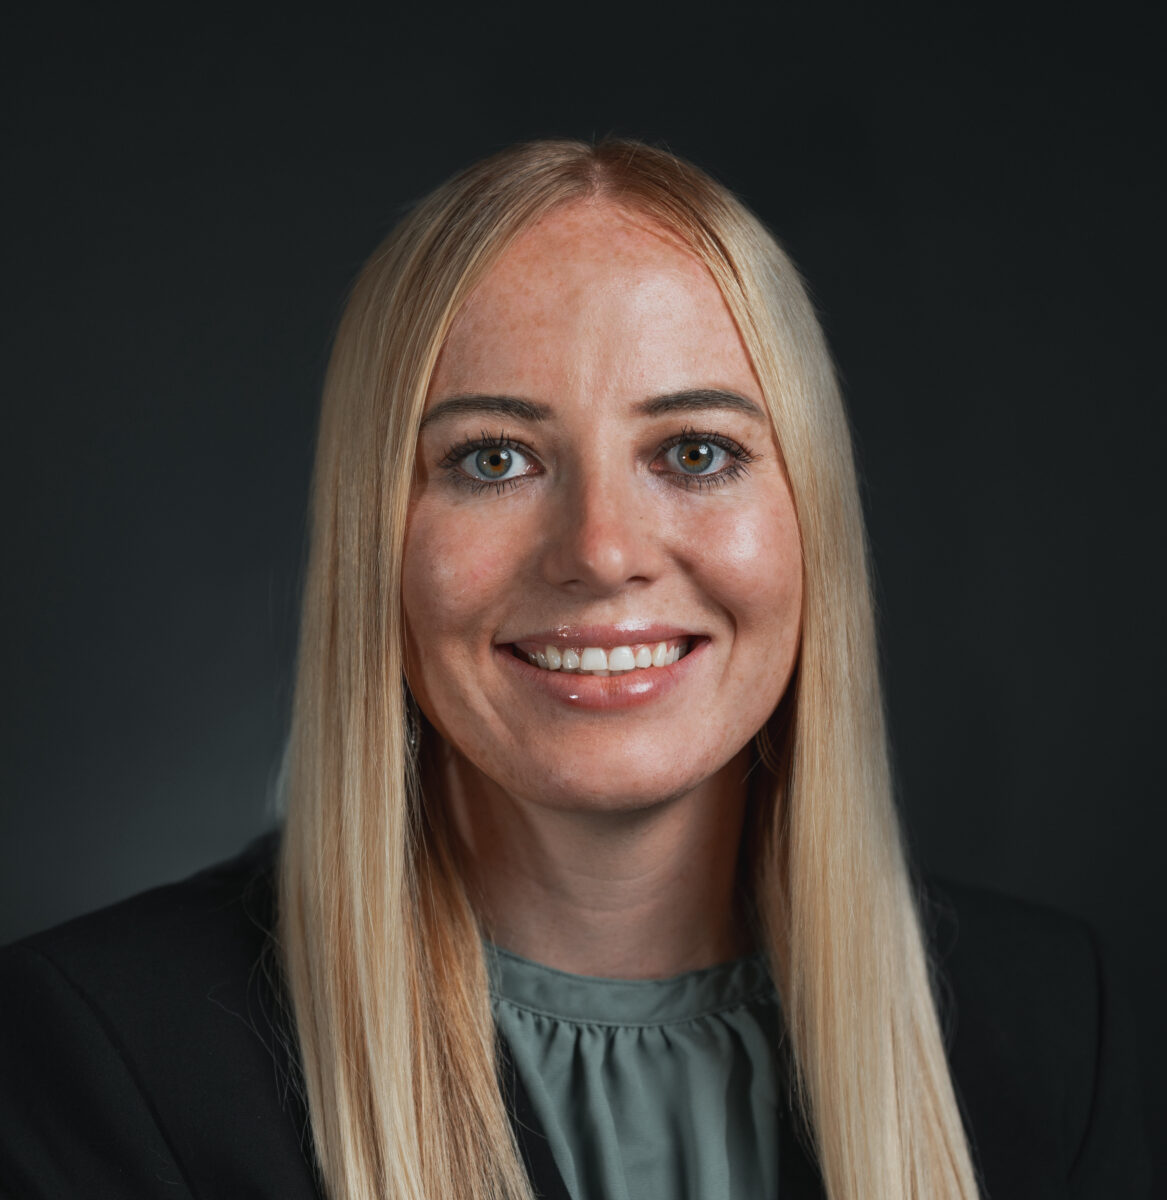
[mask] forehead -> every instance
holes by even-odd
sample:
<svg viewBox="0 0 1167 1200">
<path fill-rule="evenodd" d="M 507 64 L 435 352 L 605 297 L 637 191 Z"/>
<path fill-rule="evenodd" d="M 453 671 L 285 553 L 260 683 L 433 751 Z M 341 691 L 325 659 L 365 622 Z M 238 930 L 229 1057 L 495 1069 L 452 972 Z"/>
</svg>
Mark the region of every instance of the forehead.
<svg viewBox="0 0 1167 1200">
<path fill-rule="evenodd" d="M 488 386 L 515 393 L 600 382 L 633 392 L 694 385 L 742 386 L 756 381 L 734 320 L 710 272 L 672 233 L 649 218 L 607 201 L 582 201 L 557 209 L 518 237 L 475 288 L 456 317 L 439 360 L 430 395 Z"/>
<path fill-rule="evenodd" d="M 708 272 L 674 233 L 650 217 L 609 200 L 595 199 L 569 203 L 552 211 L 522 233 L 511 244 L 487 278 L 494 289 L 522 288 L 521 279 L 550 273 L 556 277 L 597 278 L 620 273 L 654 269 L 703 276 Z"/>
</svg>

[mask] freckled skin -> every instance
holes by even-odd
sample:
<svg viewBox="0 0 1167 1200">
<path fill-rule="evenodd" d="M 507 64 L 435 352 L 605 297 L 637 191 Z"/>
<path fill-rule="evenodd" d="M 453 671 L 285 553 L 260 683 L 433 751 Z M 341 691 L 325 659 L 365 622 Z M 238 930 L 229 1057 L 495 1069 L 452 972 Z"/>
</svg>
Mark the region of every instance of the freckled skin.
<svg viewBox="0 0 1167 1200">
<path fill-rule="evenodd" d="M 504 395 L 547 404 L 553 417 L 538 424 L 477 414 L 440 420 L 423 430 L 407 531 L 403 581 L 409 682 L 425 714 L 465 760 L 462 785 L 540 808 L 577 812 L 642 810 L 677 796 L 740 790 L 741 751 L 770 714 L 790 679 L 797 648 L 802 586 L 800 544 L 792 503 L 769 424 L 742 412 L 714 411 L 646 417 L 632 407 L 648 397 L 704 387 L 732 391 L 762 404 L 761 390 L 728 310 L 707 270 L 650 221 L 603 202 L 578 203 L 556 211 L 518 239 L 472 294 L 455 322 L 432 381 L 427 406 L 461 393 Z M 683 684 L 655 702 L 625 710 L 599 713 L 553 702 L 500 662 L 497 646 L 556 626 L 665 622 L 710 639 Z M 682 487 L 675 463 L 670 474 L 660 447 L 685 429 L 731 437 L 756 456 L 747 473 L 704 491 Z M 534 468 L 500 493 L 460 488 L 442 462 L 449 449 L 483 434 L 511 437 L 528 449 Z"/>
</svg>

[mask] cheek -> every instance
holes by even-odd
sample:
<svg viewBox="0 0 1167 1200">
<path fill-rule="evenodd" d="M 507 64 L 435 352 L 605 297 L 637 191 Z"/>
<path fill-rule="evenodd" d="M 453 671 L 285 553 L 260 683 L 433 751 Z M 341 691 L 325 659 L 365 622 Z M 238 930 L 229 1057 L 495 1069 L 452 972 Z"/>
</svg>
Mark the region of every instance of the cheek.
<svg viewBox="0 0 1167 1200">
<path fill-rule="evenodd" d="M 419 629 L 440 633 L 452 627 L 457 629 L 473 616 L 483 592 L 490 584 L 491 564 L 465 554 L 465 547 L 454 540 L 445 543 L 431 538 L 426 538 L 419 543 L 427 547 L 427 552 L 412 559 L 406 555 L 404 590 L 407 619 Z"/>
<path fill-rule="evenodd" d="M 412 638 L 419 635 L 428 641 L 459 638 L 458 648 L 469 653 L 488 645 L 491 624 L 505 607 L 507 590 L 519 573 L 521 546 L 494 527 L 489 537 L 476 535 L 472 519 L 453 511 L 437 514 L 421 503 L 410 513 L 403 566 L 403 601 L 407 626 Z"/>
<path fill-rule="evenodd" d="M 698 528 L 693 544 L 695 569 L 699 571 L 709 592 L 723 604 L 743 632 L 755 626 L 760 634 L 768 631 L 760 627 L 770 624 L 769 635 L 784 633 L 793 625 L 796 634 L 801 608 L 802 572 L 800 539 L 792 508 L 784 503 L 748 507 L 722 516 L 715 514 Z"/>
<path fill-rule="evenodd" d="M 409 516 L 403 561 L 402 594 L 406 635 L 406 679 L 423 712 L 444 736 L 449 697 L 455 681 L 466 674 L 465 664 L 459 669 L 457 661 L 472 644 L 467 634 L 474 625 L 490 566 L 466 552 L 466 538 L 460 537 L 450 521 L 435 520 L 420 505 Z"/>
<path fill-rule="evenodd" d="M 743 509 L 698 531 L 701 539 L 694 545 L 694 572 L 700 572 L 702 590 L 726 615 L 732 627 L 732 643 L 722 678 L 735 696 L 733 721 L 751 731 L 765 722 L 787 688 L 797 655 L 800 635 L 802 600 L 802 562 L 800 538 L 792 507 L 782 502 Z"/>
</svg>

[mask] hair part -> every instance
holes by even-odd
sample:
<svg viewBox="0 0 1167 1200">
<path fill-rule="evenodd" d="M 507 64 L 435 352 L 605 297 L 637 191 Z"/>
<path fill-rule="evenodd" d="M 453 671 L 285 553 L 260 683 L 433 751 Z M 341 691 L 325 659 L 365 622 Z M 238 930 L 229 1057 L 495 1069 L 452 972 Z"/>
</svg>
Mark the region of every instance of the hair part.
<svg viewBox="0 0 1167 1200">
<path fill-rule="evenodd" d="M 738 326 L 774 423 L 798 517 L 804 561 L 802 636 L 796 673 L 769 729 L 771 784 L 758 809 L 752 859 L 753 894 L 788 1029 L 796 1094 L 831 1200 L 976 1197 L 976 1182 L 946 1063 L 891 788 L 864 531 L 847 422 L 826 343 L 796 269 L 754 215 L 710 177 L 671 154 L 636 142 L 555 140 L 512 147 L 464 170 L 423 200 L 386 239 L 358 277 L 338 329 L 325 384 L 311 503 L 311 531 L 288 762 L 288 813 L 280 865 L 279 940 L 297 1032 L 320 1176 L 332 1200 L 529 1200 L 531 1193 L 497 1083 L 494 1030 L 478 923 L 458 876 L 435 796 L 428 805 L 406 705 L 401 568 L 417 438 L 429 383 L 451 323 L 474 286 L 522 232 L 565 203 L 606 200 L 656 221 L 710 270 Z"/>
</svg>

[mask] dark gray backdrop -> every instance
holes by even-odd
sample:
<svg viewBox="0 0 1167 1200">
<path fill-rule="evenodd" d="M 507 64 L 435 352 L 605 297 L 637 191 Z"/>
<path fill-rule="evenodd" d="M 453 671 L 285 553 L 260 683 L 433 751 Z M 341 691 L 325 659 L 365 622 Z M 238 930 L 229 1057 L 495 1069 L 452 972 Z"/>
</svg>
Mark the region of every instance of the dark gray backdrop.
<svg viewBox="0 0 1167 1200">
<path fill-rule="evenodd" d="M 878 574 L 888 689 L 904 809 L 914 849 L 930 868 L 1077 912 L 1094 921 L 1114 951 L 1139 1014 L 1149 1115 L 1158 1136 L 1167 1117 L 1161 742 L 1163 402 L 1161 361 L 1164 180 L 1151 10 L 1110 9 L 1105 25 L 1065 7 L 879 14 L 865 8 L 725 5 L 644 17 L 629 9 L 390 12 L 356 22 L 276 16 L 211 25 L 204 12 L 59 9 L 21 18 L 0 52 L 11 117 L 5 146 L 4 403 L 7 480 L 6 695 L 0 825 L 0 942 L 225 856 L 262 826 L 286 718 L 315 408 L 328 340 L 348 281 L 403 207 L 462 163 L 523 136 L 617 132 L 661 140 L 729 182 L 772 225 L 809 277 L 839 360 L 855 424 Z"/>
</svg>

